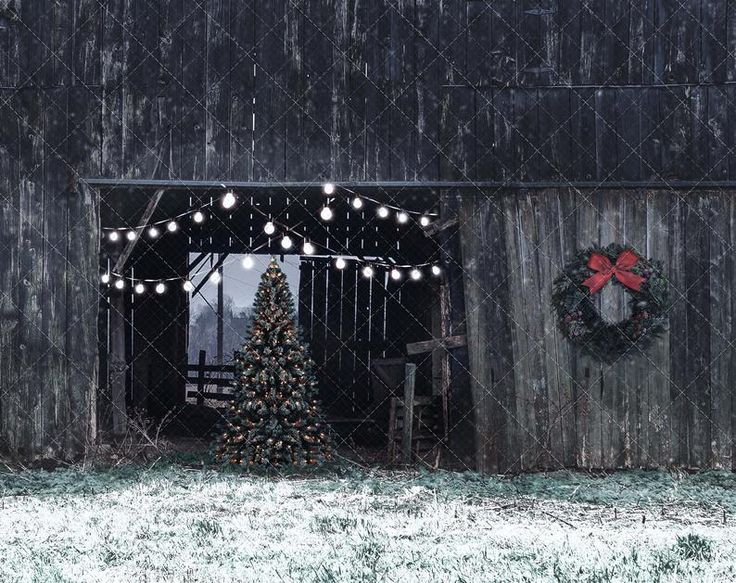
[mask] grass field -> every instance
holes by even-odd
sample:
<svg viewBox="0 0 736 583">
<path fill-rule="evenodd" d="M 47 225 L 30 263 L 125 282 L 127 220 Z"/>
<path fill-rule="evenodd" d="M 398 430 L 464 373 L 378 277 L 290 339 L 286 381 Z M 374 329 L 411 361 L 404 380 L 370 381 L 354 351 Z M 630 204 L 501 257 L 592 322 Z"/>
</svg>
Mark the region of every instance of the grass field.
<svg viewBox="0 0 736 583">
<path fill-rule="evenodd" d="M 736 579 L 736 475 L 712 472 L 689 476 L 655 472 L 626 472 L 599 478 L 566 472 L 507 478 L 448 473 L 396 473 L 337 468 L 319 476 L 269 478 L 159 465 L 151 469 L 127 466 L 115 469 L 7 472 L 0 474 L 0 581 L 57 582 L 331 581 L 572 581 L 732 581 Z"/>
</svg>

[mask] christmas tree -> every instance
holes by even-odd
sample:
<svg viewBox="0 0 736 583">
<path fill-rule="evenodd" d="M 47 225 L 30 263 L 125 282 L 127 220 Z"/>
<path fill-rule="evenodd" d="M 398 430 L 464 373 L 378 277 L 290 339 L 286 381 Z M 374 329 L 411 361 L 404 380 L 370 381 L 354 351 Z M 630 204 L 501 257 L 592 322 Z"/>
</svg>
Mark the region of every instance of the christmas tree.
<svg viewBox="0 0 736 583">
<path fill-rule="evenodd" d="M 253 321 L 248 339 L 236 357 L 235 393 L 226 418 L 225 428 L 215 450 L 216 459 L 222 462 L 247 466 L 279 467 L 304 464 L 316 465 L 330 458 L 330 440 L 329 431 L 320 414 L 313 363 L 304 344 L 300 342 L 294 319 L 294 303 L 287 281 L 276 260 L 272 258 L 266 271 L 262 277 L 255 297 Z"/>
</svg>

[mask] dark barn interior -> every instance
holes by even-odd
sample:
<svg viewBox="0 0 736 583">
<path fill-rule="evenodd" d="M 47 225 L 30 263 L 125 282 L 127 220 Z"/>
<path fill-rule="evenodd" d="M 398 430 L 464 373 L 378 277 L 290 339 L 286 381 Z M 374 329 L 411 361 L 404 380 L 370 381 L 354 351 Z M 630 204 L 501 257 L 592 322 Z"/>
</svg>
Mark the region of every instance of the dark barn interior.
<svg viewBox="0 0 736 583">
<path fill-rule="evenodd" d="M 299 288 L 293 290 L 300 329 L 309 345 L 320 384 L 320 396 L 329 421 L 343 440 L 377 448 L 386 446 L 391 398 L 399 396 L 406 361 L 417 364 L 416 395 L 441 395 L 441 373 L 431 354 L 421 353 L 407 360 L 406 345 L 432 339 L 432 332 L 440 326 L 439 281 L 428 268 L 440 263 L 439 246 L 414 219 L 405 225 L 378 217 L 372 199 L 394 208 L 415 209 L 430 220 L 437 218 L 439 196 L 431 189 L 362 187 L 359 194 L 367 199 L 359 211 L 350 206 L 355 194 L 342 187 L 339 196 L 325 196 L 320 185 L 239 186 L 236 207 L 224 210 L 220 203 L 225 188 L 207 185 L 131 187 L 118 184 L 113 188 L 101 188 L 101 221 L 103 237 L 101 272 L 125 279 L 125 288 L 119 291 L 110 284 L 100 312 L 101 393 L 109 405 L 100 412 L 101 426 L 118 433 L 124 420 L 121 411 L 138 411 L 158 419 L 173 415 L 168 428 L 183 436 L 209 436 L 217 427 L 222 415 L 216 410 L 196 411 L 187 400 L 187 392 L 193 390 L 198 362 L 188 362 L 189 295 L 181 283 L 192 280 L 192 298 L 232 254 L 282 255 L 281 236 L 288 232 L 300 254 L 301 242 L 308 241 L 314 246 L 314 256 L 301 254 Z M 390 266 L 424 265 L 422 279 L 414 281 L 405 273 L 400 281 L 389 277 Z M 173 218 L 179 216 L 177 233 L 165 233 L 166 223 L 160 225 L 161 236 L 151 238 L 143 227 Z M 206 373 L 232 373 L 232 353 L 205 367 Z M 213 392 L 201 391 L 211 405 L 226 404 L 231 391 Z M 370 278 L 362 274 L 365 257 L 385 262 Z M 191 209 L 202 209 L 207 219 L 199 224 L 191 220 Z M 325 204 L 335 209 L 330 222 L 318 217 Z M 144 280 L 148 293 L 134 294 L 133 283 Z M 280 233 L 266 234 L 263 227 L 270 221 L 279 226 Z M 141 233 L 131 244 L 124 235 L 138 227 Z M 439 427 L 432 430 L 437 444 L 446 440 Z M 157 282 L 166 282 L 165 294 L 152 293 Z M 345 268 L 335 268 L 337 257 L 347 258 Z M 190 271 L 202 264 L 198 279 L 190 278 Z M 122 264 L 133 280 L 116 270 Z M 119 240 L 109 241 L 111 232 L 119 234 Z"/>
<path fill-rule="evenodd" d="M 297 308 L 321 371 L 323 396 L 346 439 L 368 435 L 370 418 L 384 440 L 393 412 L 377 411 L 376 375 L 387 385 L 396 378 L 413 404 L 412 364 L 418 364 L 416 396 L 438 395 L 444 460 L 486 473 L 566 467 L 736 467 L 736 353 L 734 349 L 734 193 L 736 189 L 736 12 L 728 0 L 371 1 L 79 0 L 52 3 L 0 0 L 0 446 L 17 456 L 74 459 L 103 437 L 119 432 L 131 408 L 140 406 L 159 417 L 185 401 L 187 295 L 179 289 L 135 299 L 100 285 L 100 273 L 116 264 L 125 245 L 108 246 L 104 227 L 135 227 L 151 218 L 173 216 L 232 187 L 242 204 L 202 226 L 138 246 L 119 265 L 126 277 L 183 277 L 192 253 L 223 254 L 253 251 L 263 230 L 261 209 L 333 250 L 335 255 L 393 257 L 402 263 L 440 261 L 440 280 L 364 282 L 352 264 L 338 275 L 325 259 L 304 259 Z M 606 365 L 581 353 L 559 333 L 550 304 L 552 282 L 581 247 L 623 244 L 661 262 L 672 291 L 666 331 L 652 348 Z M 327 227 L 315 218 L 325 200 L 319 186 L 331 180 L 345 199 L 347 188 L 401 208 L 439 214 L 424 232 L 345 213 Z M 603 296 L 602 307 L 613 320 L 626 316 L 624 294 Z M 275 240 L 256 252 L 282 253 Z M 380 357 L 384 370 L 369 366 Z"/>
</svg>

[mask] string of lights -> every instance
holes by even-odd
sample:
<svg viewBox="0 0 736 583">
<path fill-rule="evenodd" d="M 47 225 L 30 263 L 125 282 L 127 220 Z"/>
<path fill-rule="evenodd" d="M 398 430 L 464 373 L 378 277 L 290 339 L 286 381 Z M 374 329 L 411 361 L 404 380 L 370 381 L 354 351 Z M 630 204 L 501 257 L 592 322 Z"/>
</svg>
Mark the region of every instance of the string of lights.
<svg viewBox="0 0 736 583">
<path fill-rule="evenodd" d="M 324 253 L 317 255 L 317 246 L 304 235 L 297 232 L 295 227 L 290 227 L 273 220 L 268 214 L 256 207 L 251 208 L 267 219 L 263 229 L 265 234 L 272 238 L 280 230 L 281 237 L 280 246 L 285 251 L 291 251 L 295 245 L 294 238 L 302 238 L 301 250 L 303 255 L 330 260 L 339 271 L 345 269 L 350 262 L 362 264 L 361 272 L 364 277 L 371 278 L 382 272 L 387 273 L 392 280 L 397 281 L 404 277 L 404 272 L 408 270 L 410 280 L 416 281 L 422 279 L 424 269 L 429 268 L 431 274 L 436 277 L 441 275 L 441 268 L 433 262 L 414 264 L 400 264 L 390 258 L 352 256 L 339 253 L 325 246 L 320 246 Z M 164 294 L 172 282 L 180 282 L 184 291 L 191 293 L 196 289 L 193 279 L 200 273 L 201 269 L 192 277 L 150 278 L 134 277 L 109 270 L 101 275 L 101 284 L 122 292 L 129 284 L 136 294 L 143 294 L 152 286 L 155 293 Z M 199 225 L 206 219 L 205 209 L 215 204 L 215 200 L 170 218 L 135 227 L 117 228 L 104 228 L 108 233 L 108 239 L 114 242 L 122 238 L 121 233 L 125 233 L 125 238 L 133 242 L 140 232 L 147 229 L 149 238 L 157 238 L 161 232 L 159 227 L 166 225 L 166 232 L 175 232 L 179 229 L 178 220 L 191 215 L 192 220 Z M 382 218 L 388 217 L 391 209 L 397 212 L 397 222 L 402 223 L 408 222 L 409 215 L 419 216 L 418 223 L 423 226 L 429 225 L 433 215 L 391 207 L 371 198 L 364 197 L 360 198 L 356 195 L 353 199 L 351 205 L 355 210 L 360 210 L 363 203 L 357 204 L 356 200 L 366 200 L 378 205 L 377 215 Z M 244 269 L 251 269 L 255 264 L 252 254 L 268 246 L 268 242 L 250 250 L 241 260 Z M 227 191 L 220 201 L 222 207 L 229 210 L 235 206 L 237 200 L 233 191 Z M 209 274 L 209 282 L 218 286 L 222 279 L 219 268 Z M 319 215 L 325 221 L 332 219 L 332 212 L 329 206 L 324 206 Z M 335 192 L 335 186 L 331 183 L 325 183 L 322 191 L 329 196 Z M 221 267 L 232 264 L 235 260 L 222 262 Z"/>
<path fill-rule="evenodd" d="M 180 228 L 179 222 L 186 217 L 198 225 L 204 223 L 207 218 L 206 210 L 215 205 L 215 201 L 211 201 L 168 218 L 151 222 L 145 225 L 118 227 L 103 227 L 102 229 L 107 239 L 113 243 L 124 240 L 135 241 L 143 231 L 151 239 L 155 239 L 163 233 L 177 233 Z M 381 219 L 388 219 L 393 211 L 395 214 L 397 224 L 407 225 L 412 219 L 422 227 L 428 227 L 436 215 L 432 213 L 404 209 L 358 193 L 346 187 L 340 187 L 353 196 L 349 198 L 350 207 L 356 211 L 361 211 L 364 207 L 366 202 L 376 205 L 376 215 Z M 338 201 L 329 199 L 320 210 L 319 215 L 322 221 L 328 222 L 334 218 L 334 212 L 332 206 Z M 277 223 L 266 213 L 260 209 L 251 205 L 251 209 L 261 214 L 267 221 L 264 227 L 264 232 L 268 235 L 274 234 Z M 228 190 L 220 200 L 220 204 L 224 210 L 229 210 L 235 207 L 237 199 L 233 191 Z M 326 183 L 321 187 L 324 194 L 330 196 L 336 193 L 337 187 L 332 183 Z M 295 230 L 284 225 L 278 225 L 289 233 Z M 288 245 L 288 238 L 285 244 Z"/>
<path fill-rule="evenodd" d="M 322 185 L 323 194 L 330 197 L 320 211 L 320 218 L 324 221 L 330 221 L 334 215 L 332 207 L 338 199 L 337 193 L 338 189 L 343 190 L 351 195 L 348 199 L 348 203 L 353 210 L 360 211 L 364 209 L 366 201 L 376 205 L 376 215 L 381 219 L 388 219 L 393 211 L 395 214 L 397 223 L 403 225 L 408 224 L 412 219 L 422 227 L 428 227 L 437 214 L 421 211 L 409 210 L 383 202 L 355 191 L 345 186 L 339 186 L 329 182 Z M 332 200 L 333 196 L 336 200 Z"/>
</svg>

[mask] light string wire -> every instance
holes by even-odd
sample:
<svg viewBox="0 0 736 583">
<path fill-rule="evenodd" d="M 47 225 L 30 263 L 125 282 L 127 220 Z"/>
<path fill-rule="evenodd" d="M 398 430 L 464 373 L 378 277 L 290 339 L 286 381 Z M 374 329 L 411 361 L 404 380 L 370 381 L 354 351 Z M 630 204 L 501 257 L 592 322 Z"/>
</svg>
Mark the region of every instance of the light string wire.
<svg viewBox="0 0 736 583">
<path fill-rule="evenodd" d="M 421 211 L 411 210 L 394 205 L 390 203 L 386 203 L 361 193 L 355 191 L 345 186 L 335 185 L 328 183 L 323 187 L 323 193 L 329 198 L 335 198 L 336 200 L 340 198 L 333 190 L 331 193 L 325 192 L 325 187 L 328 185 L 332 186 L 335 190 L 339 188 L 352 195 L 354 199 L 359 199 L 362 201 L 367 201 L 377 205 L 397 212 L 421 217 L 434 218 L 438 218 L 438 213 L 431 211 Z M 354 210 L 360 210 L 360 208 Z"/>
<path fill-rule="evenodd" d="M 419 269 L 431 266 L 433 275 L 438 276 L 442 272 L 436 262 L 429 261 L 421 263 L 397 263 L 392 257 L 384 258 L 354 255 L 337 252 L 320 243 L 319 248 L 326 250 L 327 254 L 317 254 L 313 251 L 302 253 L 309 258 L 334 260 L 337 268 L 342 270 L 346 267 L 348 261 L 366 266 L 363 272 L 364 276 L 370 277 L 374 276 L 373 268 L 390 269 L 389 274 L 394 279 L 401 279 L 402 275 L 400 269 L 410 269 L 410 279 L 419 280 L 422 274 Z M 138 294 L 146 290 L 140 287 L 141 284 L 157 284 L 156 290 L 159 294 L 166 290 L 161 285 L 175 281 L 182 281 L 191 288 L 185 291 L 192 291 L 194 279 L 204 270 L 200 266 L 193 276 L 185 277 L 177 276 L 166 278 L 137 278 L 110 270 L 102 275 L 102 283 L 118 290 L 125 289 L 124 281 L 129 280 Z M 292 235 L 302 240 L 304 248 L 308 244 L 313 245 L 307 236 L 296 230 L 302 223 L 292 227 L 271 219 L 270 215 L 246 200 L 248 207 L 268 220 L 274 230 L 267 233 L 269 240 L 247 251 L 243 263 L 251 255 L 271 245 L 271 238 L 277 236 L 276 227 L 283 231 L 282 241 L 283 251 L 289 251 L 294 243 L 283 246 L 287 236 Z M 116 228 L 108 227 L 103 229 L 111 231 L 126 231 L 133 232 L 155 226 L 174 222 L 178 219 L 194 214 L 215 204 L 215 199 L 211 201 L 167 219 L 160 220 L 135 227 Z M 425 217 L 437 215 L 415 211 L 409 211 L 383 203 L 369 197 L 360 197 L 366 200 L 396 210 Z M 224 196 L 233 198 L 227 209 L 233 208 L 235 202 L 234 193 L 229 190 Z M 223 261 L 218 270 L 237 261 L 237 259 Z M 331 183 L 327 183 L 322 190 L 326 192 Z M 350 193 L 360 196 L 350 189 L 344 188 Z M 213 282 L 219 286 L 220 278 Z M 370 267 L 370 271 L 365 271 L 366 267 Z"/>
</svg>

